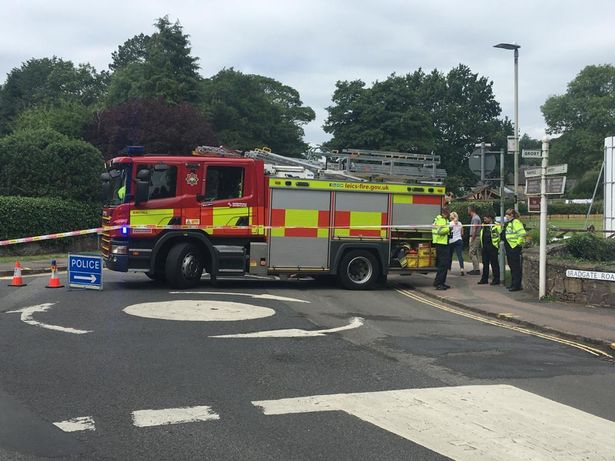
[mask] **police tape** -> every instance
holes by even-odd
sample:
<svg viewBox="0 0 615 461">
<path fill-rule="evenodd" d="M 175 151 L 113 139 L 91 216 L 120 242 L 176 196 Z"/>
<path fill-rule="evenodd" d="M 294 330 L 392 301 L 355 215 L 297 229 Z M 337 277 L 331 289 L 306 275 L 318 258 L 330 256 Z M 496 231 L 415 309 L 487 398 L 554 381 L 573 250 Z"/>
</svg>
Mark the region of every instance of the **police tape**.
<svg viewBox="0 0 615 461">
<path fill-rule="evenodd" d="M 111 227 L 100 228 L 96 228 L 81 230 L 50 234 L 14 239 L 4 240 L 0 241 L 0 247 L 17 244 L 35 242 L 49 240 L 61 239 L 62 238 L 101 233 L 106 230 L 114 229 L 118 229 L 122 226 L 109 226 Z"/>
<path fill-rule="evenodd" d="M 14 239 L 0 240 L 0 247 L 18 244 L 52 240 L 92 234 L 102 234 L 109 231 L 116 230 L 121 230 L 124 235 L 127 235 L 129 230 L 137 231 L 170 230 L 197 230 L 210 231 L 215 230 L 219 231 L 230 230 L 251 230 L 255 229 L 264 231 L 276 229 L 319 229 L 342 230 L 352 229 L 353 230 L 381 230 L 385 229 L 395 231 L 431 230 L 436 226 L 421 224 L 419 225 L 379 225 L 323 226 L 271 226 L 259 225 L 237 226 L 213 226 L 191 225 L 125 225 L 107 226 L 96 228 L 43 235 Z M 493 227 L 493 224 L 482 224 L 481 227 Z M 473 227 L 471 223 L 462 227 Z"/>
</svg>

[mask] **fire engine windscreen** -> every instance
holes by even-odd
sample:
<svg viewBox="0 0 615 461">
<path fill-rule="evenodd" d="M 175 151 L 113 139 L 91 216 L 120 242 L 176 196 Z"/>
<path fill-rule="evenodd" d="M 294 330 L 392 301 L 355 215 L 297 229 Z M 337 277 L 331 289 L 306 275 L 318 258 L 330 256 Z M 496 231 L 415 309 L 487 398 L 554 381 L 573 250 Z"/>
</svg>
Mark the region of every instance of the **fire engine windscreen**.
<svg viewBox="0 0 615 461">
<path fill-rule="evenodd" d="M 128 179 L 128 165 L 120 165 L 116 164 L 109 168 L 106 174 L 103 174 L 102 178 L 103 182 L 103 200 L 104 204 L 114 206 L 124 203 L 127 193 Z"/>
</svg>

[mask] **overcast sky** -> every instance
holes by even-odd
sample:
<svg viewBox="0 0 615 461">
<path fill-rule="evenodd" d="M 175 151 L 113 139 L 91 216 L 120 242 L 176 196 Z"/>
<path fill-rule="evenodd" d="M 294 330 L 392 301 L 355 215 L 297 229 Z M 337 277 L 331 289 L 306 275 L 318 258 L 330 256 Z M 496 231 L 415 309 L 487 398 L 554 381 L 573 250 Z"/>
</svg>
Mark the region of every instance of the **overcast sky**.
<svg viewBox="0 0 615 461">
<path fill-rule="evenodd" d="M 615 56 L 615 1 L 529 0 L 504 1 L 484 0 L 359 0 L 353 1 L 337 0 L 107 0 L 103 1 L 41 0 L 3 1 L 3 20 L 0 29 L 0 81 L 4 81 L 8 72 L 29 58 L 57 56 L 78 63 L 89 62 L 99 70 L 107 68 L 112 51 L 133 35 L 153 32 L 154 19 L 168 14 L 172 21 L 179 20 L 191 40 L 193 55 L 199 57 L 202 75 L 207 78 L 225 67 L 272 77 L 299 90 L 304 103 L 316 111 L 317 119 L 305 127 L 307 142 L 318 144 L 330 138 L 321 128 L 337 80 L 361 79 L 367 83 L 384 79 L 393 72 L 404 74 L 422 67 L 426 72 L 436 68 L 445 72 L 460 63 L 466 64 L 475 72 L 493 81 L 495 94 L 503 109 L 502 115 L 513 118 L 513 52 L 492 48 L 499 42 L 516 42 L 521 45 L 519 79 L 520 119 L 521 132 L 539 138 L 543 136 L 545 125 L 539 108 L 548 96 L 565 92 L 567 84 L 588 64 L 612 64 Z"/>
</svg>

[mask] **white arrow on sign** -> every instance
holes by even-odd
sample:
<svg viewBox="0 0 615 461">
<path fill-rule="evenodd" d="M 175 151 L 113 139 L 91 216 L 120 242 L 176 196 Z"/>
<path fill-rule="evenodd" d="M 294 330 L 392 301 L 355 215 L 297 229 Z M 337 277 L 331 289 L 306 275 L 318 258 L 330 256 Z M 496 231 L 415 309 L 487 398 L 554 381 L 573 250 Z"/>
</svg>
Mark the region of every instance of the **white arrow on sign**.
<svg viewBox="0 0 615 461">
<path fill-rule="evenodd" d="M 32 314 L 36 312 L 46 312 L 57 303 L 46 303 L 6 312 L 7 313 L 21 313 L 21 321 L 27 324 L 47 329 L 75 334 L 85 334 L 93 331 L 75 329 L 47 324 L 36 321 L 32 318 Z"/>
<path fill-rule="evenodd" d="M 89 281 L 89 283 L 94 283 L 97 279 L 97 277 L 93 274 L 88 275 L 90 276 L 82 276 L 76 275 L 75 274 L 74 279 L 78 280 L 82 280 Z"/>
</svg>

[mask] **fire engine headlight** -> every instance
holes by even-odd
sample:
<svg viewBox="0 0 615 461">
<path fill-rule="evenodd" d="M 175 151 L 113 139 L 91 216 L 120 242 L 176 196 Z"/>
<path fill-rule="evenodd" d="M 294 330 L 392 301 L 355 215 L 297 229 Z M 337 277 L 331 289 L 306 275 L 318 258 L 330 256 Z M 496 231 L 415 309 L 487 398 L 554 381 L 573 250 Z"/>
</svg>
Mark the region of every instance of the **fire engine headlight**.
<svg viewBox="0 0 615 461">
<path fill-rule="evenodd" d="M 119 255 L 126 255 L 128 252 L 128 246 L 126 245 L 114 245 L 112 248 L 112 254 Z"/>
</svg>

